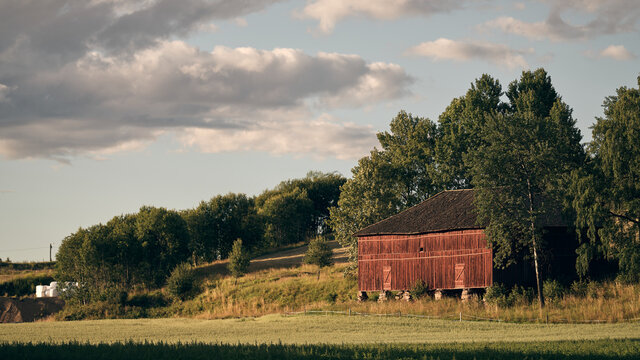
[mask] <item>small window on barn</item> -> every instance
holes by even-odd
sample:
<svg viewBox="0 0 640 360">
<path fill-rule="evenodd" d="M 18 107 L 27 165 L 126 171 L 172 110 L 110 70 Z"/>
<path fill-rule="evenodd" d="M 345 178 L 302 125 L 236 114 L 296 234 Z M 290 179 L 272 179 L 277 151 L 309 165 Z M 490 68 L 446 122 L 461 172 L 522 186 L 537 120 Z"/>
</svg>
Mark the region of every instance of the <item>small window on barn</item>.
<svg viewBox="0 0 640 360">
<path fill-rule="evenodd" d="M 424 251 L 423 247 L 420 247 L 419 251 L 422 252 Z"/>
</svg>

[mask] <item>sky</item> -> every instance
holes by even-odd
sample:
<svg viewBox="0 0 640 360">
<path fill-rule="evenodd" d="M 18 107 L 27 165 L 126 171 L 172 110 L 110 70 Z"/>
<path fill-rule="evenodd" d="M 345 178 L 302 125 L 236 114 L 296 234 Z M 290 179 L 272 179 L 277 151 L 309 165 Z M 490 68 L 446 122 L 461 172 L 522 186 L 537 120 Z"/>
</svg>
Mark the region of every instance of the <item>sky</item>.
<svg viewBox="0 0 640 360">
<path fill-rule="evenodd" d="M 83 227 L 105 222 L 116 215 L 136 212 L 143 204 L 184 210 L 216 195 L 231 192 L 255 195 L 287 179 L 304 177 L 308 171 L 338 172 L 349 178 L 351 168 L 377 144 L 375 132 L 386 131 L 392 118 L 401 110 L 436 121 L 453 98 L 464 95 L 472 82 L 486 72 L 500 81 L 504 88 L 526 70 L 546 68 L 558 93 L 570 107 L 586 142 L 590 140 L 590 127 L 602 113 L 602 101 L 621 86 L 636 87 L 640 69 L 640 2 L 636 0 L 537 0 L 533 1 L 445 0 L 130 0 L 0 0 L 0 258 L 15 261 L 40 261 L 49 259 L 49 243 L 55 252 L 64 237 Z"/>
</svg>

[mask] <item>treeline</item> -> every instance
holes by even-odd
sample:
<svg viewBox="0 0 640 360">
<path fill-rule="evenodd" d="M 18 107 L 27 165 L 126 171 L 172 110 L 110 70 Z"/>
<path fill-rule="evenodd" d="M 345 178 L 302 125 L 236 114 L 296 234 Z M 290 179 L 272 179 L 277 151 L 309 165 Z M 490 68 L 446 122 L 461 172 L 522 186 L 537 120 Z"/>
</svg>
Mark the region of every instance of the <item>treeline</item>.
<svg viewBox="0 0 640 360">
<path fill-rule="evenodd" d="M 544 219 L 553 216 L 552 212 L 562 208 L 565 222 L 575 229 L 578 247 L 576 269 L 581 278 L 593 275 L 594 265 L 604 262 L 618 268 L 619 276 L 630 281 L 640 281 L 640 93 L 638 89 L 622 87 L 604 101 L 604 118 L 596 118 L 591 143 L 584 145 L 570 106 L 565 103 L 552 85 L 551 79 L 544 69 L 524 72 L 504 89 L 499 81 L 486 74 L 475 80 L 463 96 L 453 99 L 436 122 L 401 111 L 390 123 L 390 131 L 377 134 L 380 146 L 361 159 L 352 170 L 352 177 L 343 185 L 337 207 L 331 209 L 330 223 L 338 240 L 350 248 L 353 265 L 357 257 L 357 242 L 352 233 L 414 205 L 443 190 L 475 188 L 478 219 L 487 226 L 488 240 L 494 252 L 494 264 L 500 268 L 524 261 L 538 264 L 549 255 L 544 239 Z M 539 274 L 538 284 L 545 274 Z"/>
<path fill-rule="evenodd" d="M 216 196 L 207 201 L 202 201 L 196 208 L 179 211 L 158 207 L 144 206 L 137 213 L 116 216 L 106 223 L 80 229 L 63 240 L 56 256 L 56 279 L 60 281 L 73 281 L 82 283 L 83 299 L 106 297 L 117 291 L 126 291 L 137 286 L 156 288 L 164 284 L 168 275 L 179 264 L 186 262 L 194 264 L 227 258 L 235 239 L 241 239 L 246 250 L 255 253 L 305 240 L 316 235 L 328 235 L 330 230 L 326 222 L 329 215 L 329 208 L 337 203 L 340 187 L 346 180 L 340 174 L 311 172 L 304 178 L 285 181 L 255 197 L 232 193 Z"/>
</svg>

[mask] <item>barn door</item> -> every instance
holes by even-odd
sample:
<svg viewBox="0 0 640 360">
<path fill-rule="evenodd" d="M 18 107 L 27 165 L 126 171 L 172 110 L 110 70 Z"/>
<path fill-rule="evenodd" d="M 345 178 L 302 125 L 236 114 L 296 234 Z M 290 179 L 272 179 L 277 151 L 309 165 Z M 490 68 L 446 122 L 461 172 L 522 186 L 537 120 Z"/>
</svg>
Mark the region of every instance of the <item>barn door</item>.
<svg viewBox="0 0 640 360">
<path fill-rule="evenodd" d="M 465 265 L 466 264 L 463 263 L 459 264 L 455 264 L 455 288 L 464 288 L 465 286 Z"/>
<path fill-rule="evenodd" d="M 383 266 L 383 290 L 391 290 L 391 266 Z"/>
</svg>

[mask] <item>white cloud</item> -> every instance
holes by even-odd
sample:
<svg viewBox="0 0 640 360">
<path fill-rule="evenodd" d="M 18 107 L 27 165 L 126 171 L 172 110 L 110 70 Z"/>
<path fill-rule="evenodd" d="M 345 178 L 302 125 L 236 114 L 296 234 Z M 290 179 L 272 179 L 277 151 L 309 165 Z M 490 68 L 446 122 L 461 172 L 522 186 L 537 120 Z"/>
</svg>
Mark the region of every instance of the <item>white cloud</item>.
<svg viewBox="0 0 640 360">
<path fill-rule="evenodd" d="M 241 151 L 259 151 L 278 155 L 287 154 L 293 154 L 297 156 L 310 156 L 317 159 L 322 159 L 329 157 L 352 160 L 364 156 L 376 143 L 375 131 L 369 126 L 362 126 L 351 123 L 340 123 L 326 114 L 315 119 L 307 121 L 288 117 L 263 120 L 243 130 L 192 128 L 184 129 L 179 136 L 179 140 L 187 147 L 194 147 L 203 152 L 210 153 Z"/>
<path fill-rule="evenodd" d="M 235 133 L 250 136 L 261 126 L 263 115 L 268 112 L 288 113 L 297 112 L 294 117 L 281 119 L 289 125 L 293 118 L 301 120 L 313 118 L 309 109 L 317 107 L 334 107 L 355 106 L 398 98 L 407 94 L 412 80 L 399 65 L 368 62 L 356 55 L 330 53 L 306 54 L 300 50 L 215 47 L 212 52 L 204 52 L 181 41 L 161 41 L 157 46 L 137 51 L 129 56 L 111 55 L 93 51 L 55 71 L 41 69 L 18 80 L 17 91 L 8 92 L 7 101 L 0 102 L 0 153 L 12 158 L 31 157 L 47 157 L 59 159 L 81 153 L 107 153 L 138 148 L 156 139 L 159 133 L 197 128 L 213 130 L 226 134 Z M 346 137 L 337 135 L 340 129 L 348 134 L 354 128 L 343 124 L 328 125 L 333 136 L 326 137 L 327 147 L 335 146 Z M 296 151 L 305 150 L 294 145 Z M 277 151 L 287 148 L 280 146 Z"/>
<path fill-rule="evenodd" d="M 319 23 L 319 30 L 324 33 L 330 33 L 338 22 L 344 18 L 356 16 L 362 16 L 375 19 L 387 20 L 391 20 L 406 16 L 427 16 L 439 13 L 448 12 L 462 7 L 466 1 L 417 0 L 315 0 L 308 3 L 301 11 L 297 11 L 295 15 L 301 18 L 308 18 L 317 20 Z"/>
<path fill-rule="evenodd" d="M 407 50 L 406 54 L 429 57 L 435 60 L 444 60 L 467 61 L 476 59 L 486 61 L 499 66 L 505 66 L 509 68 L 521 67 L 527 69 L 528 65 L 523 55 L 533 53 L 533 49 L 521 50 L 512 49 L 505 45 L 478 41 L 457 41 L 444 38 L 440 38 L 434 41 L 424 42 Z"/>
<path fill-rule="evenodd" d="M 551 7 L 548 16 L 544 21 L 528 22 L 510 17 L 500 17 L 482 24 L 480 29 L 495 28 L 507 33 L 519 35 L 536 40 L 549 39 L 553 41 L 562 41 L 587 39 L 602 35 L 638 31 L 636 26 L 640 18 L 640 7 L 637 0 L 547 0 Z M 565 14 L 574 17 L 578 15 L 590 17 L 582 23 L 571 23 L 562 18 Z"/>
<path fill-rule="evenodd" d="M 600 57 L 606 57 L 611 58 L 617 60 L 629 60 L 637 58 L 634 54 L 627 50 L 624 46 L 620 45 L 611 45 L 599 52 Z"/>
</svg>

